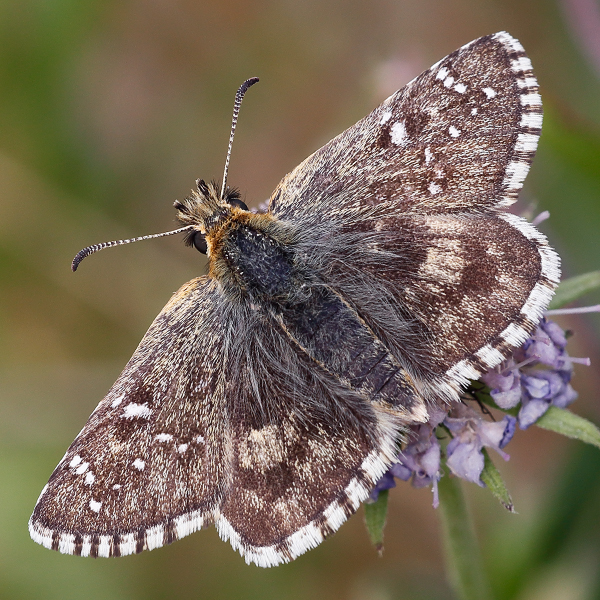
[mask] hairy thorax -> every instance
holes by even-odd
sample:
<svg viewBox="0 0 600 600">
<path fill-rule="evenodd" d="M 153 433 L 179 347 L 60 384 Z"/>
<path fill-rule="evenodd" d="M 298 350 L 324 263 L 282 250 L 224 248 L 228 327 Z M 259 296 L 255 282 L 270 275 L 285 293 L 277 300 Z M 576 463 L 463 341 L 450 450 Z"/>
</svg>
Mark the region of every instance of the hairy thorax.
<svg viewBox="0 0 600 600">
<path fill-rule="evenodd" d="M 275 219 L 267 215 L 254 215 L 233 207 L 227 219 L 207 235 L 210 275 L 221 283 L 225 292 L 232 297 L 244 297 L 269 304 L 275 303 L 281 305 L 289 304 L 297 294 L 298 288 L 304 285 L 306 277 L 294 260 L 293 250 L 289 243 L 285 243 L 286 232 Z"/>
<path fill-rule="evenodd" d="M 198 181 L 198 189 L 182 203 L 176 203 L 179 220 L 185 225 L 193 226 L 192 238 L 194 246 L 201 239 L 209 259 L 209 276 L 219 282 L 225 294 L 233 301 L 253 300 L 259 303 L 286 305 L 294 301 L 300 291 L 306 287 L 307 277 L 295 260 L 293 248 L 295 235 L 290 227 L 269 214 L 254 214 L 236 205 L 242 204 L 237 193 L 228 190 L 221 200 L 216 184 Z"/>
<path fill-rule="evenodd" d="M 269 214 L 253 214 L 232 204 L 238 199 L 227 195 L 221 200 L 216 186 L 199 181 L 197 192 L 183 203 L 176 204 L 180 220 L 187 225 L 192 225 L 200 237 L 209 259 L 209 275 L 219 283 L 224 293 L 234 302 L 249 302 L 281 328 L 294 344 L 345 388 L 353 390 L 372 402 L 391 408 L 406 422 L 423 421 L 427 415 L 423 402 L 414 387 L 410 376 L 350 303 L 341 295 L 310 272 L 295 253 L 295 233 L 288 225 Z M 193 243 L 198 247 L 196 238 Z"/>
</svg>

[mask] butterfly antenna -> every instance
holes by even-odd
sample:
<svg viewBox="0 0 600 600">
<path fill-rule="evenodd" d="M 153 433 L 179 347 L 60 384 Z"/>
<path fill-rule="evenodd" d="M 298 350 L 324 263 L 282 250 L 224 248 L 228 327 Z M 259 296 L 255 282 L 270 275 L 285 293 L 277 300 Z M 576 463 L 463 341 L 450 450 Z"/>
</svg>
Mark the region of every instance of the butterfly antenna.
<svg viewBox="0 0 600 600">
<path fill-rule="evenodd" d="M 231 131 L 229 140 L 229 144 L 225 163 L 221 195 L 221 199 L 223 199 L 226 187 L 228 172 L 233 140 L 242 101 L 245 94 L 249 87 L 250 87 L 259 81 L 259 77 L 253 77 L 243 82 L 243 84 L 238 89 L 235 97 Z"/>
<path fill-rule="evenodd" d="M 84 258 L 105 248 L 127 244 L 144 240 L 172 235 L 191 230 L 193 226 L 187 226 L 171 231 L 162 233 L 143 236 L 129 239 L 106 242 L 89 246 L 81 250 L 73 259 L 71 267 L 74 273 Z"/>
</svg>

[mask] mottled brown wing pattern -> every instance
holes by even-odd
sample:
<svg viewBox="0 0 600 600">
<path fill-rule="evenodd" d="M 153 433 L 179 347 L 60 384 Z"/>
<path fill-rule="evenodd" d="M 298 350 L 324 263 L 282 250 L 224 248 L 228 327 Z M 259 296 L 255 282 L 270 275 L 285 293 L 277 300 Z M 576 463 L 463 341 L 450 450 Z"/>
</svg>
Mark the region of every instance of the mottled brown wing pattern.
<svg viewBox="0 0 600 600">
<path fill-rule="evenodd" d="M 226 479 L 223 459 L 227 421 L 222 400 L 223 368 L 222 327 L 219 314 L 219 292 L 209 278 L 199 278 L 184 285 L 157 317 L 122 374 L 96 409 L 55 470 L 39 499 L 30 522 L 32 538 L 45 546 L 72 554 L 99 556 L 123 555 L 157 547 L 180 538 L 212 522 L 215 508 L 220 504 Z"/>
<path fill-rule="evenodd" d="M 221 507 L 216 525 L 220 535 L 242 553 L 248 562 L 254 562 L 260 566 L 271 566 L 291 560 L 318 544 L 327 536 L 338 529 L 368 496 L 370 491 L 389 466 L 396 451 L 395 441 L 399 433 L 398 423 L 388 422 L 385 414 L 378 415 L 364 406 L 352 413 L 352 406 L 344 405 L 344 415 L 335 405 L 338 401 L 324 385 L 313 382 L 311 402 L 292 408 L 282 397 L 277 410 L 272 410 L 267 419 L 253 425 L 239 404 L 230 407 L 233 420 L 233 453 L 231 485 Z"/>
<path fill-rule="evenodd" d="M 532 224 L 502 210 L 516 199 L 534 154 L 543 121 L 537 83 L 520 43 L 504 32 L 478 39 L 454 52 L 386 100 L 373 113 L 320 149 L 282 180 L 271 198 L 270 215 L 252 216 L 200 180 L 197 194 L 176 206 L 188 232 L 203 239 L 211 262 L 209 275 L 185 284 L 158 316 L 125 369 L 60 462 L 40 496 L 29 525 L 32 539 L 49 548 L 83 556 L 118 556 L 160 547 L 211 523 L 250 562 L 269 567 L 295 558 L 330 535 L 355 511 L 391 463 L 408 423 L 426 420 L 426 405 L 456 398 L 469 379 L 498 364 L 535 329 L 559 279 L 559 258 Z"/>
<path fill-rule="evenodd" d="M 502 32 L 475 40 L 449 55 L 391 96 L 369 115 L 319 149 L 283 179 L 271 197 L 270 210 L 277 216 L 307 227 L 349 211 L 360 214 L 362 209 L 385 203 L 390 210 L 424 214 L 467 212 L 480 212 L 512 204 L 516 199 L 535 153 L 542 124 L 542 106 L 531 64 L 519 42 L 506 33 Z"/>
<path fill-rule="evenodd" d="M 530 62 L 518 41 L 503 32 L 476 40 L 449 55 L 385 101 L 368 116 L 321 148 L 283 179 L 270 200 L 272 213 L 303 228 L 298 250 L 327 283 L 331 283 L 395 351 L 396 357 L 421 384 L 424 396 L 455 399 L 463 386 L 503 360 L 510 350 L 522 344 L 538 323 L 560 278 L 560 259 L 533 225 L 502 210 L 515 201 L 535 153 L 542 123 L 542 104 Z"/>
<path fill-rule="evenodd" d="M 509 351 L 523 342 L 536 326 L 559 278 L 557 254 L 546 244 L 545 238 L 524 220 L 510 214 L 500 215 L 404 215 L 364 221 L 360 226 L 363 242 L 359 250 L 339 248 L 323 276 L 333 281 L 338 292 L 351 300 L 376 334 L 421 385 L 423 394 L 430 400 L 453 397 L 467 383 L 503 360 Z"/>
<path fill-rule="evenodd" d="M 319 544 L 327 536 L 338 529 L 368 496 L 370 491 L 389 465 L 394 452 L 394 429 L 385 435 L 375 419 L 370 423 L 371 431 L 367 432 L 363 425 L 356 421 L 343 427 L 320 415 L 306 414 L 303 423 L 294 415 L 284 413 L 280 422 L 253 429 L 242 419 L 237 420 L 234 438 L 235 450 L 232 485 L 223 503 L 216 526 L 222 538 L 231 542 L 248 560 L 262 566 L 270 566 L 291 560 Z"/>
<path fill-rule="evenodd" d="M 336 529 L 358 508 L 393 459 L 403 422 L 369 405 L 362 396 L 337 384 L 292 342 L 269 314 L 245 304 L 226 304 L 217 285 L 206 277 L 185 285 L 158 316 L 123 372 L 67 452 L 42 493 L 29 523 L 32 538 L 48 548 L 84 556 L 121 556 L 166 545 L 214 522 L 221 536 L 229 541 L 250 562 L 269 567 L 292 559 L 315 546 Z"/>
<path fill-rule="evenodd" d="M 318 544 L 354 513 L 392 461 L 397 451 L 396 442 L 403 429 L 404 421 L 394 413 L 368 402 L 363 395 L 341 384 L 315 362 L 289 337 L 270 313 L 241 307 L 240 322 L 245 325 L 231 339 L 228 351 L 229 360 L 226 397 L 231 430 L 230 465 L 231 481 L 215 522 L 220 535 L 242 553 L 247 561 L 263 566 L 271 566 L 291 560 Z"/>
</svg>

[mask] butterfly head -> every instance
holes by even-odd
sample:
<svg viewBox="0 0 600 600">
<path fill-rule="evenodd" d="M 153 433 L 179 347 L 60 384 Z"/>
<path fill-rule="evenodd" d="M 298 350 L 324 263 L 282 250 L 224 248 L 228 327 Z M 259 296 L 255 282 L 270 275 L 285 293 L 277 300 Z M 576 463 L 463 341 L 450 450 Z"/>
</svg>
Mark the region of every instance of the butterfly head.
<svg viewBox="0 0 600 600">
<path fill-rule="evenodd" d="M 200 179 L 196 181 L 197 191 L 193 190 L 191 195 L 181 202 L 177 200 L 174 204 L 177 211 L 177 218 L 185 226 L 191 227 L 186 239 L 186 244 L 194 247 L 203 254 L 209 253 L 207 238 L 213 237 L 219 231 L 233 218 L 248 211 L 248 207 L 240 198 L 239 190 L 227 188 L 222 197 L 217 183 L 213 181 L 208 183 Z"/>
<path fill-rule="evenodd" d="M 167 236 L 187 231 L 186 244 L 194 247 L 203 254 L 211 254 L 211 234 L 226 231 L 225 223 L 231 222 L 231 218 L 245 214 L 251 218 L 247 205 L 241 200 L 238 191 L 227 186 L 228 169 L 235 129 L 242 100 L 248 88 L 258 82 L 258 78 L 254 77 L 247 80 L 241 85 L 236 94 L 228 149 L 224 169 L 223 182 L 219 193 L 217 182 L 206 183 L 203 179 L 197 180 L 197 191 L 192 191 L 192 195 L 182 202 L 176 201 L 175 206 L 178 212 L 178 219 L 184 226 L 176 230 L 163 233 L 101 243 L 86 247 L 79 252 L 72 261 L 72 270 L 76 271 L 82 260 L 91 254 L 103 249 L 147 239 Z"/>
<path fill-rule="evenodd" d="M 252 213 L 241 199 L 238 191 L 226 188 L 222 198 L 218 183 L 197 180 L 197 191 L 181 202 L 175 202 L 178 220 L 188 229 L 186 243 L 209 257 L 209 274 L 236 297 L 247 295 L 273 298 L 287 297 L 292 278 L 292 249 L 294 234 L 287 225 L 268 213 Z"/>
</svg>

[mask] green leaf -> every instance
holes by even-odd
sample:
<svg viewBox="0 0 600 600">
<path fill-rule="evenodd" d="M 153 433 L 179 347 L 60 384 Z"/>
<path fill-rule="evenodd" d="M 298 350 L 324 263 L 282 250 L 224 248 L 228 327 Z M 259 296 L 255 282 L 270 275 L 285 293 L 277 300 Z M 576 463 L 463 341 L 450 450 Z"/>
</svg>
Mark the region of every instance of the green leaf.
<svg viewBox="0 0 600 600">
<path fill-rule="evenodd" d="M 597 426 L 586 419 L 575 414 L 566 409 L 550 406 L 546 412 L 535 424 L 542 428 L 559 433 L 569 438 L 576 439 L 600 448 L 600 430 Z"/>
<path fill-rule="evenodd" d="M 505 508 L 511 512 L 515 513 L 513 502 L 510 494 L 498 470 L 492 461 L 488 453 L 486 448 L 483 448 L 484 461 L 484 468 L 481 474 L 481 479 L 486 486 Z"/>
<path fill-rule="evenodd" d="M 600 287 L 600 271 L 593 271 L 564 280 L 559 285 L 549 307 L 551 309 L 555 309 L 560 308 L 568 304 L 577 299 L 581 296 L 599 287 Z"/>
<path fill-rule="evenodd" d="M 379 493 L 378 499 L 374 502 L 364 504 L 365 523 L 371 540 L 377 551 L 381 554 L 383 550 L 383 531 L 385 526 L 386 520 L 388 501 L 388 494 L 389 490 L 384 490 Z"/>
</svg>

